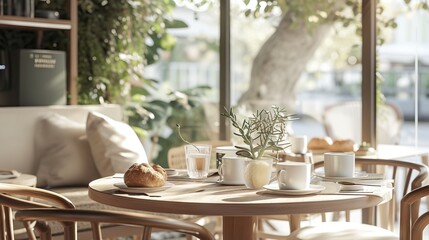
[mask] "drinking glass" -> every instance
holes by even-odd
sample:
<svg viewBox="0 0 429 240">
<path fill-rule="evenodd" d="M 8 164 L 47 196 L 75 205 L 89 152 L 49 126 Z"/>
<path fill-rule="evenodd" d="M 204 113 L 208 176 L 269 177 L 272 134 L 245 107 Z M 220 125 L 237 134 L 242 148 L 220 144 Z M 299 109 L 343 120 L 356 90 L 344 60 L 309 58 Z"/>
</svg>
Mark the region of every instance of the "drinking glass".
<svg viewBox="0 0 429 240">
<path fill-rule="evenodd" d="M 187 171 L 189 177 L 196 179 L 201 178 L 205 178 L 208 176 L 210 164 L 211 154 L 211 145 L 196 144 L 198 145 L 185 145 L 185 151 Z"/>
</svg>

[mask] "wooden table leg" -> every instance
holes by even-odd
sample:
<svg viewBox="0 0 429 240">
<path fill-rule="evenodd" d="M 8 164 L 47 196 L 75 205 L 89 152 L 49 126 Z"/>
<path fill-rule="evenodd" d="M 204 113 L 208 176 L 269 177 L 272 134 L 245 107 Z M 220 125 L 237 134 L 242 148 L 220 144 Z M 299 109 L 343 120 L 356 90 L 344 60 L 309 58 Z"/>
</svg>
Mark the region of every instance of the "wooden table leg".
<svg viewBox="0 0 429 240">
<path fill-rule="evenodd" d="M 370 208 L 365 208 L 361 210 L 362 212 L 362 223 L 371 225 L 375 225 L 375 211 L 374 207 L 368 207 Z"/>
<path fill-rule="evenodd" d="M 241 239 L 256 240 L 257 238 L 256 229 L 257 231 L 257 217 L 249 216 L 233 217 L 235 216 L 223 216 L 223 240 L 236 240 Z"/>
<path fill-rule="evenodd" d="M 297 214 L 292 214 L 294 215 L 290 215 L 289 225 L 290 229 L 290 232 L 292 232 L 300 228 L 301 219 L 301 215 Z"/>
</svg>

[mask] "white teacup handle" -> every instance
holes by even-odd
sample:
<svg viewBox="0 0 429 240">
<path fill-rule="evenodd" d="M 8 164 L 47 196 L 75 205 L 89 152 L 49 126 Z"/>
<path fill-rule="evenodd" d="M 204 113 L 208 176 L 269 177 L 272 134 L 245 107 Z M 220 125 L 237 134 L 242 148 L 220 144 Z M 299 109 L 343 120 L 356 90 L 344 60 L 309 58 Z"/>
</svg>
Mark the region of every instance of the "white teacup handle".
<svg viewBox="0 0 429 240">
<path fill-rule="evenodd" d="M 282 174 L 287 172 L 285 171 L 287 170 L 281 169 L 277 171 L 277 180 L 281 179 L 278 177 L 281 177 Z"/>
<path fill-rule="evenodd" d="M 286 183 L 284 183 L 279 180 L 283 178 L 281 178 L 282 175 L 287 173 L 287 171 L 283 169 L 281 169 L 277 171 L 277 180 L 279 187 L 279 189 L 282 189 L 286 187 L 285 184 Z"/>
</svg>

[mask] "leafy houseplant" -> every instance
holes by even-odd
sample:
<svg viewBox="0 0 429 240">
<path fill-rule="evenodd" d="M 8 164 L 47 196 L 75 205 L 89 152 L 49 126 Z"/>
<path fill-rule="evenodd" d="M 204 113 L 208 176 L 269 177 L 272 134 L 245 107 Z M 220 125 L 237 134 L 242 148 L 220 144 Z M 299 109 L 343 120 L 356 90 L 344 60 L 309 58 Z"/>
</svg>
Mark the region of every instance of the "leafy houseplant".
<svg viewBox="0 0 429 240">
<path fill-rule="evenodd" d="M 295 119 L 293 115 L 289 114 L 283 109 L 276 106 L 272 106 L 271 110 L 258 110 L 250 117 L 244 120 L 240 123 L 232 108 L 226 110 L 221 115 L 230 119 L 233 127 L 239 132 L 234 132 L 234 135 L 239 136 L 247 147 L 235 146 L 240 150 L 235 154 L 252 159 L 260 159 L 264 157 L 273 157 L 273 155 L 267 153 L 267 151 L 276 152 L 282 151 L 291 145 L 285 139 L 287 135 L 286 124 L 287 126 L 288 121 Z"/>
<path fill-rule="evenodd" d="M 233 134 L 242 138 L 244 145 L 246 146 L 236 146 L 237 150 L 236 155 L 251 159 L 246 162 L 246 166 L 244 172 L 245 183 L 248 188 L 260 188 L 269 183 L 271 176 L 272 161 L 274 157 L 273 154 L 282 151 L 291 145 L 286 140 L 287 133 L 286 126 L 289 121 L 294 119 L 294 116 L 289 114 L 283 109 L 276 106 L 272 106 L 271 110 L 257 110 L 255 114 L 242 121 L 238 120 L 237 116 L 232 109 L 226 109 L 221 115 L 230 119 L 233 127 L 238 131 Z"/>
</svg>

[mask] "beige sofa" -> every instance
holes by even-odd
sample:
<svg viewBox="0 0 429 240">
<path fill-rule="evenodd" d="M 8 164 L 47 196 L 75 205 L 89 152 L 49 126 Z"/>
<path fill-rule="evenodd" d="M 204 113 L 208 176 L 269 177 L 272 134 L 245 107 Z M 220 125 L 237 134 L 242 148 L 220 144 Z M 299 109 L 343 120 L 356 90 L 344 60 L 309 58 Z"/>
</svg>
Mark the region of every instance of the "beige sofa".
<svg viewBox="0 0 429 240">
<path fill-rule="evenodd" d="M 86 124 L 88 112 L 96 111 L 103 114 L 115 120 L 123 120 L 123 112 L 121 107 L 117 105 L 69 105 L 67 106 L 20 107 L 0 107 L 0 169 L 14 169 L 22 173 L 36 175 L 40 164 L 36 161 L 35 152 L 35 140 L 38 139 L 39 143 L 43 143 L 44 136 L 35 136 L 35 129 L 38 121 L 44 116 L 48 114 L 55 113 L 82 124 Z M 99 209 L 110 208 L 90 200 L 87 194 L 87 185 L 83 184 L 79 186 L 68 186 L 64 182 L 58 187 L 50 187 L 51 190 L 61 193 L 72 201 L 78 208 Z M 127 234 L 138 233 L 137 229 L 125 228 L 112 228 L 104 234 L 111 236 Z M 81 235 L 80 239 L 90 239 L 90 236 L 85 237 L 85 231 L 81 231 Z M 52 231 L 61 231 L 60 227 L 58 229 Z M 77 176 L 82 173 L 76 172 Z M 44 188 L 50 186 L 40 186 Z M 81 229 L 86 228 L 83 225 Z M 98 175 L 93 178 L 100 177 Z M 45 133 L 39 133 L 44 135 Z"/>
</svg>

